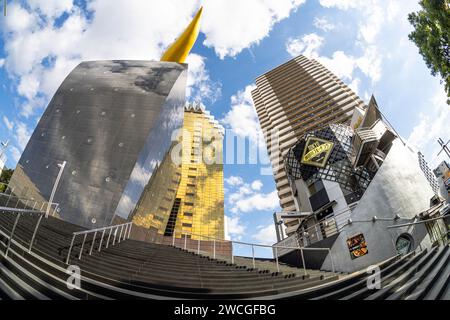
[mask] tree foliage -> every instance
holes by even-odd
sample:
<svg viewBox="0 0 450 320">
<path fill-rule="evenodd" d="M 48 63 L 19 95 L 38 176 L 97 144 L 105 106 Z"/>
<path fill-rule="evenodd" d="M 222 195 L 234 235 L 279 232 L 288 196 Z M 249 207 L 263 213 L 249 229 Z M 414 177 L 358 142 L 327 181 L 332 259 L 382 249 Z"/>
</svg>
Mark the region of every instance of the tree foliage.
<svg viewBox="0 0 450 320">
<path fill-rule="evenodd" d="M 409 39 L 417 45 L 420 53 L 423 57 L 427 66 L 431 71 L 431 75 L 435 76 L 439 74 L 445 84 L 445 89 L 447 93 L 447 103 L 450 103 L 450 50 L 449 46 L 450 42 L 450 0 L 421 0 L 420 3 L 422 10 L 408 14 L 408 20 L 413 26 L 415 30 L 409 34 Z"/>
<path fill-rule="evenodd" d="M 13 169 L 7 169 L 5 168 L 2 172 L 0 176 L 0 181 L 2 184 L 0 184 L 0 192 L 4 192 L 6 190 L 6 186 L 4 184 L 8 184 L 14 171 Z"/>
</svg>

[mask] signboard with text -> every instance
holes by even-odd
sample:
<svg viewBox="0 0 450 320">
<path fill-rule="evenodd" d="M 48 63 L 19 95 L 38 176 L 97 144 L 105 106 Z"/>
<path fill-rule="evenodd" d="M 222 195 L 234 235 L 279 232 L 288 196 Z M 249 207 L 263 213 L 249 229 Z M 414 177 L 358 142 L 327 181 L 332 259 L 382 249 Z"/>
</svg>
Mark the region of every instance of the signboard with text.
<svg viewBox="0 0 450 320">
<path fill-rule="evenodd" d="M 302 164 L 314 166 L 323 168 L 325 167 L 332 150 L 334 146 L 333 142 L 318 138 L 314 137 L 309 137 L 306 142 L 301 159 Z"/>
</svg>

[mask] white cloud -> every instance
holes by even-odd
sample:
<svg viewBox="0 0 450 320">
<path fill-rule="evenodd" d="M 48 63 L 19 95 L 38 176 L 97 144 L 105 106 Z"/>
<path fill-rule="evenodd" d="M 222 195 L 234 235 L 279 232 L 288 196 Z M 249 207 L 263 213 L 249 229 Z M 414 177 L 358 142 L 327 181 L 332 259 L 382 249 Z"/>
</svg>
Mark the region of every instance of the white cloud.
<svg viewBox="0 0 450 320">
<path fill-rule="evenodd" d="M 264 143 L 263 135 L 251 96 L 251 92 L 256 86 L 252 85 L 248 85 L 244 90 L 239 92 L 231 97 L 231 106 L 230 110 L 221 121 L 224 126 L 232 131 L 232 133 L 241 138 L 248 138 L 253 143 L 259 144 Z"/>
<path fill-rule="evenodd" d="M 365 48 L 364 55 L 357 59 L 356 62 L 357 65 L 362 72 L 371 79 L 372 83 L 376 83 L 381 79 L 382 71 L 382 57 L 377 46 L 371 45 Z"/>
<path fill-rule="evenodd" d="M 319 57 L 318 60 L 326 67 L 332 71 L 335 75 L 343 80 L 348 80 L 349 82 L 352 80 L 353 76 L 354 69 L 356 65 L 356 60 L 352 57 L 347 55 L 342 51 L 337 51 L 333 53 L 332 58 L 323 57 Z"/>
<path fill-rule="evenodd" d="M 437 166 L 440 162 L 444 160 L 446 156 L 444 152 L 441 153 L 440 157 L 437 157 L 440 147 L 437 141 L 439 137 L 446 141 L 450 138 L 450 109 L 446 102 L 447 98 L 443 86 L 437 86 L 436 93 L 426 105 L 426 113 L 420 113 L 419 118 L 419 123 L 414 126 L 408 138 L 408 142 L 426 155 L 430 155 L 429 160 L 430 167 L 433 168 Z"/>
<path fill-rule="evenodd" d="M 17 147 L 13 146 L 12 145 L 9 149 L 10 153 L 12 157 L 15 162 L 18 162 L 21 156 L 21 153 Z"/>
<path fill-rule="evenodd" d="M 271 224 L 270 224 L 266 226 L 260 226 L 258 229 L 257 233 L 251 237 L 260 243 L 267 244 L 271 245 L 277 242 L 275 227 L 274 226 L 272 222 Z"/>
<path fill-rule="evenodd" d="M 36 23 L 36 17 L 21 6 L 15 3 L 8 3 L 8 19 L 5 19 L 5 27 L 8 31 L 18 33 L 24 32 L 34 27 Z"/>
<path fill-rule="evenodd" d="M 240 220 L 239 216 L 237 216 L 231 217 L 225 216 L 225 240 L 229 240 L 233 239 L 240 240 L 243 235 L 244 235 L 246 230 L 246 226 L 242 224 L 241 220 Z"/>
<path fill-rule="evenodd" d="M 367 44 L 371 44 L 375 42 L 376 39 L 379 34 L 384 23 L 385 10 L 382 6 L 376 4 L 372 5 L 370 3 L 367 7 L 365 4 L 362 9 L 365 13 L 365 17 L 364 21 L 360 24 L 359 31 L 359 37 L 363 39 Z"/>
<path fill-rule="evenodd" d="M 266 194 L 260 193 L 262 194 L 254 194 L 247 197 L 242 197 L 241 199 L 237 200 L 233 207 L 231 211 L 234 212 L 242 212 L 246 213 L 247 212 L 258 211 L 273 210 L 279 207 L 279 201 L 276 189 L 271 192 Z"/>
<path fill-rule="evenodd" d="M 20 78 L 20 82 L 17 89 L 19 94 L 25 97 L 29 100 L 33 99 L 37 94 L 39 90 L 39 75 L 35 73 L 29 73 Z"/>
<path fill-rule="evenodd" d="M 335 29 L 336 27 L 333 23 L 329 22 L 327 18 L 323 17 L 315 17 L 313 23 L 315 27 L 325 32 L 327 32 Z"/>
<path fill-rule="evenodd" d="M 113 5 L 108 0 L 93 0 L 88 3 L 87 8 L 91 14 L 89 18 L 72 0 L 51 0 L 45 1 L 29 0 L 27 7 L 14 2 L 10 4 L 4 30 L 6 55 L 5 64 L 11 77 L 18 80 L 18 93 L 29 101 L 23 105 L 22 115 L 27 117 L 34 114 L 42 106 L 32 101 L 41 94 L 48 100 L 68 73 L 82 60 L 119 59 L 159 59 L 164 48 L 171 44 L 189 22 L 200 5 L 205 6 L 201 30 L 205 35 L 205 45 L 213 47 L 220 57 L 233 56 L 267 36 L 275 23 L 289 16 L 305 0 L 283 0 L 274 2 L 253 0 L 245 1 L 214 0 L 194 1 L 174 0 L 153 2 L 141 0 L 131 2 L 118 2 Z M 220 96 L 220 85 L 211 82 L 205 67 L 204 58 L 197 55 L 191 55 L 188 92 L 194 100 L 207 97 L 213 101 Z M 55 23 L 64 12 L 68 17 L 62 22 Z"/>
<path fill-rule="evenodd" d="M 5 116 L 3 116 L 3 121 L 5 125 L 8 130 L 12 130 L 14 126 L 14 123 L 11 121 Z"/>
<path fill-rule="evenodd" d="M 187 83 L 186 96 L 192 100 L 197 101 L 205 100 L 209 100 L 212 102 L 216 101 L 221 95 L 221 85 L 212 81 L 211 80 L 205 64 L 205 58 L 197 54 L 190 54 L 187 58 L 186 62 L 189 66 L 188 71 Z"/>
<path fill-rule="evenodd" d="M 323 56 L 320 55 L 320 50 L 325 40 L 324 38 L 314 33 L 304 35 L 300 38 L 289 38 L 286 43 L 286 50 L 293 58 L 301 54 L 301 55 L 318 60 L 338 77 L 350 84 L 354 81 L 353 76 L 354 70 L 357 68 L 370 79 L 374 84 L 380 80 L 382 72 L 381 63 L 382 63 L 378 48 L 374 45 L 368 46 L 364 49 L 363 55 L 357 58 L 347 54 L 340 50 L 334 52 L 331 57 Z"/>
<path fill-rule="evenodd" d="M 295 57 L 301 54 L 309 58 L 317 58 L 319 50 L 322 45 L 324 41 L 324 38 L 319 36 L 314 33 L 304 35 L 302 38 L 289 38 L 286 43 L 286 50 L 291 56 Z"/>
<path fill-rule="evenodd" d="M 335 7 L 342 10 L 346 10 L 350 8 L 354 8 L 358 6 L 362 1 L 363 0 L 319 0 L 320 4 L 324 7 L 331 8 L 331 7 Z"/>
<path fill-rule="evenodd" d="M 31 135 L 31 133 L 27 127 L 25 123 L 18 121 L 17 123 L 16 121 L 16 126 L 15 138 L 19 146 L 22 150 L 25 148 Z"/>
<path fill-rule="evenodd" d="M 4 65 L 5 61 L 6 60 L 2 58 L 1 60 L 0 58 L 0 67 L 1 69 Z"/>
<path fill-rule="evenodd" d="M 359 86 L 361 82 L 360 79 L 356 78 L 357 79 L 353 79 L 353 80 L 349 85 L 349 86 L 353 91 L 354 92 L 358 95 L 359 95 Z"/>
<path fill-rule="evenodd" d="M 260 180 L 256 180 L 252 182 L 251 187 L 254 190 L 258 191 L 262 188 L 263 184 Z"/>
<path fill-rule="evenodd" d="M 243 179 L 241 177 L 237 176 L 231 176 L 229 177 L 224 179 L 226 183 L 230 185 L 231 186 L 238 186 L 243 184 Z"/>
<path fill-rule="evenodd" d="M 258 43 L 269 34 L 274 24 L 288 17 L 291 11 L 299 7 L 306 0 L 283 0 L 271 1 L 249 0 L 206 0 L 202 2 L 204 9 L 204 17 L 201 30 L 205 34 L 206 38 L 203 44 L 209 47 L 213 47 L 217 55 L 222 59 L 226 56 L 234 57 L 244 49 Z"/>
<path fill-rule="evenodd" d="M 241 177 L 235 176 L 224 179 L 231 188 L 225 196 L 230 212 L 236 214 L 256 211 L 273 210 L 279 207 L 279 201 L 277 191 L 275 190 L 271 192 L 267 193 L 260 192 L 263 186 L 262 181 L 258 179 L 251 182 L 245 182 Z"/>
<path fill-rule="evenodd" d="M 44 0 L 46 1 L 38 0 L 28 0 L 28 3 L 32 10 L 36 10 L 40 13 L 46 16 L 51 17 L 57 17 L 66 12 L 70 12 L 73 7 L 73 0 Z"/>
</svg>

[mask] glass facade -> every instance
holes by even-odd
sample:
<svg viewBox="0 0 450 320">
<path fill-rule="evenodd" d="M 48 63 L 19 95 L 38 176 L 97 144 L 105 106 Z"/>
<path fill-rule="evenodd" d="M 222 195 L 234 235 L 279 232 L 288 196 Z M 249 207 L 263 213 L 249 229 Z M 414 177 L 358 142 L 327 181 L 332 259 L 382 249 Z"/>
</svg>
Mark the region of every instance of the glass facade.
<svg viewBox="0 0 450 320">
<path fill-rule="evenodd" d="M 59 170 L 58 163 L 67 161 L 53 201 L 59 204 L 61 218 L 72 223 L 90 228 L 110 225 L 115 214 L 125 218 L 133 211 L 152 175 L 171 147 L 171 133 L 182 126 L 182 113 L 185 102 L 186 65 L 168 62 L 134 61 L 114 61 L 84 61 L 72 71 L 58 89 L 40 120 L 27 145 L 11 180 L 10 185 L 16 195 L 40 201 L 48 201 Z"/>
<path fill-rule="evenodd" d="M 305 181 L 308 186 L 312 186 L 321 180 L 325 180 L 338 182 L 345 196 L 346 201 L 349 204 L 359 200 L 368 186 L 374 174 L 363 167 L 354 168 L 350 160 L 352 153 L 352 144 L 353 130 L 349 126 L 338 124 L 332 124 L 321 129 L 305 134 L 301 140 L 289 151 L 286 157 L 286 170 L 288 173 L 289 179 L 294 180 L 301 179 Z M 319 138 L 333 143 L 334 145 L 324 168 L 313 166 L 301 163 L 302 154 L 304 153 L 306 142 L 310 137 Z"/>
<path fill-rule="evenodd" d="M 146 229 L 153 228 L 159 235 L 182 237 L 186 234 L 188 238 L 206 240 L 210 237 L 224 239 L 224 201 L 223 178 L 223 163 L 222 154 L 224 130 L 212 116 L 198 106 L 187 106 L 184 113 L 183 129 L 179 137 L 179 145 L 174 145 L 170 153 L 161 164 L 160 171 L 155 176 L 155 181 L 151 181 L 147 187 L 139 206 L 134 213 L 132 219 L 135 224 Z M 162 194 L 162 200 L 158 202 L 151 200 Z"/>
</svg>

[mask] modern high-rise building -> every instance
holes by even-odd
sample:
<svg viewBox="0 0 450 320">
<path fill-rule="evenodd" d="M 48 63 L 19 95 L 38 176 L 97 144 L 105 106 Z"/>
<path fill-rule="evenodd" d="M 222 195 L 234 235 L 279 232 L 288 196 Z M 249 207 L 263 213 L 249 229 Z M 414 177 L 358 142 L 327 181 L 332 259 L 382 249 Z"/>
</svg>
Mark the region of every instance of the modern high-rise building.
<svg viewBox="0 0 450 320">
<path fill-rule="evenodd" d="M 145 238 L 151 239 L 154 234 L 178 238 L 185 237 L 195 239 L 208 240 L 208 237 L 220 239 L 224 239 L 224 201 L 223 178 L 223 163 L 222 154 L 224 129 L 213 116 L 199 105 L 189 105 L 185 108 L 183 126 L 178 145 L 173 145 L 170 154 L 166 156 L 153 179 L 149 183 L 143 196 L 131 219 L 138 229 L 145 230 Z"/>
<path fill-rule="evenodd" d="M 419 165 L 428 181 L 435 194 L 439 194 L 439 185 L 435 175 L 429 167 L 428 164 L 425 159 L 424 155 L 419 151 L 418 154 Z"/>
<path fill-rule="evenodd" d="M 59 214 L 62 219 L 72 223 L 90 228 L 110 225 L 114 216 L 127 217 L 139 200 L 146 184 L 155 171 L 156 164 L 162 160 L 172 144 L 171 137 L 173 130 L 181 128 L 185 94 L 187 65 L 173 62 L 138 61 L 83 61 L 68 75 L 56 92 L 36 127 L 17 165 L 9 185 L 19 197 L 44 202 L 50 201 L 52 190 L 56 186 L 53 202 L 59 205 Z M 67 161 L 58 184 L 57 177 L 61 169 L 57 165 Z"/>
<path fill-rule="evenodd" d="M 110 225 L 117 216 L 125 220 L 133 212 L 145 193 L 146 186 L 157 173 L 158 168 L 174 146 L 172 133 L 182 127 L 187 71 L 188 65 L 184 63 L 199 34 L 201 8 L 192 21 L 176 41 L 168 48 L 159 61 L 133 61 L 129 60 L 85 61 L 72 70 L 55 93 L 32 135 L 19 161 L 9 184 L 9 191 L 23 198 L 51 204 L 46 207 L 58 206 L 58 215 L 62 219 L 81 226 L 92 228 Z"/>
<path fill-rule="evenodd" d="M 351 124 L 355 109 L 362 110 L 366 107 L 362 100 L 346 85 L 336 76 L 317 61 L 303 56 L 299 56 L 267 72 L 256 79 L 256 87 L 252 92 L 252 96 L 265 139 L 273 171 L 281 207 L 285 211 L 298 211 L 299 207 L 292 192 L 285 169 L 284 159 L 289 149 L 307 132 L 321 128 L 331 123 Z"/>
<path fill-rule="evenodd" d="M 439 192 L 442 197 L 448 202 L 446 203 L 450 203 L 450 164 L 446 161 L 442 161 L 434 171 L 435 177 L 437 178 L 437 182 L 439 187 Z"/>
</svg>

